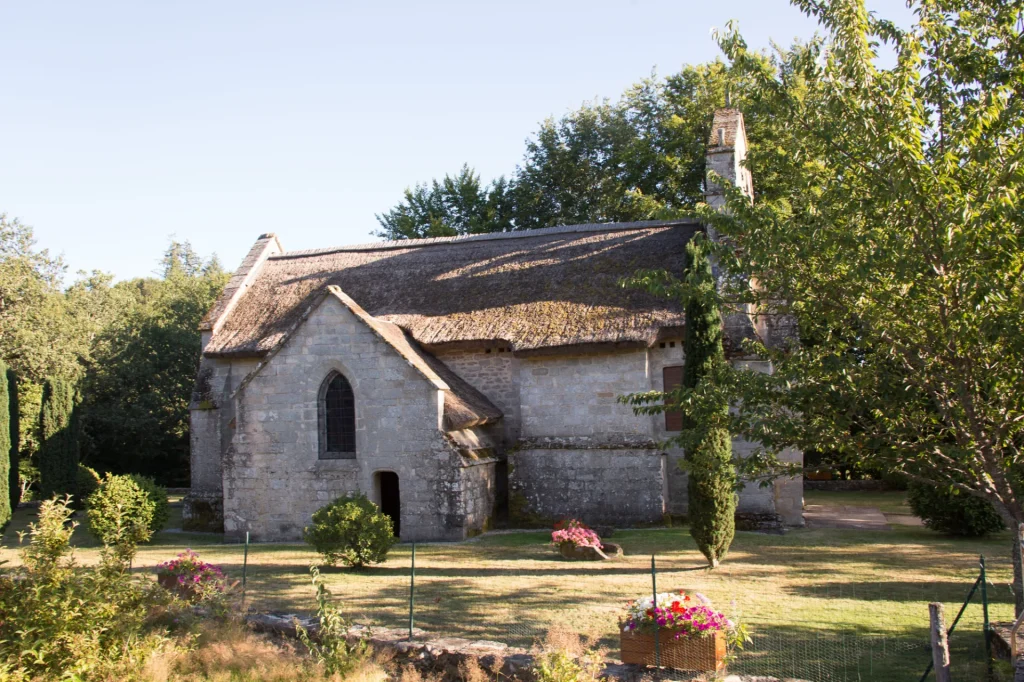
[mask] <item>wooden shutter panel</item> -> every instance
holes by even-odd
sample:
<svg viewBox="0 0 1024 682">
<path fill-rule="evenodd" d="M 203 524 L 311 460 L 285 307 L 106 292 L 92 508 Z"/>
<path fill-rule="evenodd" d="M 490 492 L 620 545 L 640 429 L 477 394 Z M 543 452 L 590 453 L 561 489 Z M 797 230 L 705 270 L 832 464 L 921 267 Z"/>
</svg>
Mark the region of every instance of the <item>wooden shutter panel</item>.
<svg viewBox="0 0 1024 682">
<path fill-rule="evenodd" d="M 664 391 L 667 393 L 677 388 L 682 384 L 683 370 L 683 366 L 669 366 L 663 368 L 663 381 Z M 678 411 L 665 411 L 665 427 L 666 431 L 681 431 L 683 427 L 682 413 Z"/>
</svg>

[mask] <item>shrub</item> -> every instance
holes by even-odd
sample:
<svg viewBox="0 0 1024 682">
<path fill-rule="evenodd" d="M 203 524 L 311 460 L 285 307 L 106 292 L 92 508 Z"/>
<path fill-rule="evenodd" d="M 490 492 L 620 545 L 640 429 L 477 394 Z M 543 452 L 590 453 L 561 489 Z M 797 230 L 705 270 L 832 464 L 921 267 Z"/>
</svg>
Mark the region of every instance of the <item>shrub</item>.
<svg viewBox="0 0 1024 682">
<path fill-rule="evenodd" d="M 553 628 L 547 634 L 540 650 L 535 657 L 532 673 L 537 682 L 597 682 L 601 676 L 605 651 L 592 649 L 581 641 L 578 635 L 568 630 Z"/>
<path fill-rule="evenodd" d="M 69 382 L 59 379 L 48 379 L 44 382 L 40 412 L 40 445 L 37 458 L 41 477 L 40 485 L 42 498 L 58 494 L 76 493 L 77 471 L 79 449 L 75 416 L 75 389 Z"/>
<path fill-rule="evenodd" d="M 15 510 L 21 501 L 21 479 L 19 473 L 20 447 L 20 407 L 17 376 L 14 371 L 8 368 L 6 374 L 8 389 L 10 461 L 9 472 L 9 490 L 11 511 Z"/>
<path fill-rule="evenodd" d="M 136 679 L 139 666 L 162 642 L 163 638 L 145 630 L 145 622 L 152 593 L 145 583 L 126 573 L 106 571 L 101 567 L 76 567 L 69 543 L 75 524 L 70 521 L 72 511 L 69 498 L 45 500 L 40 507 L 37 521 L 29 527 L 29 544 L 21 550 L 23 565 L 0 573 L 0 680 L 87 679 Z"/>
<path fill-rule="evenodd" d="M 169 506 L 167 490 L 150 477 L 131 473 L 130 477 L 138 486 L 144 490 L 154 505 L 153 519 L 149 527 L 154 534 L 160 531 L 166 526 L 169 519 Z"/>
<path fill-rule="evenodd" d="M 11 460 L 9 391 L 8 386 L 8 372 L 6 366 L 0 361 L 0 529 L 10 520 L 13 509 L 10 487 L 12 466 L 16 472 L 17 464 Z"/>
<path fill-rule="evenodd" d="M 977 537 L 1004 529 L 1004 523 L 990 502 L 947 486 L 939 486 L 913 482 L 909 484 L 908 502 L 914 513 L 922 519 L 926 527 L 936 531 L 960 536 Z"/>
<path fill-rule="evenodd" d="M 77 500 L 83 501 L 88 499 L 99 487 L 101 483 L 100 475 L 93 469 L 80 463 L 78 466 L 77 481 Z"/>
<path fill-rule="evenodd" d="M 321 554 L 329 565 L 336 565 L 339 560 L 350 566 L 360 567 L 370 563 L 379 563 L 385 560 L 388 552 L 396 541 L 390 517 L 380 512 L 377 506 L 362 494 L 343 496 L 316 511 L 312 518 L 312 525 L 305 528 L 303 534 L 305 540 Z"/>
<path fill-rule="evenodd" d="M 730 434 L 726 429 L 711 425 L 701 433 L 697 443 L 686 452 L 685 464 L 688 475 L 688 513 L 691 535 L 713 569 L 725 558 L 735 535 L 736 473 L 732 460 L 732 447 Z M 704 382 L 713 381 L 715 372 L 725 364 L 721 315 L 717 305 L 694 296 L 687 302 L 684 353 L 686 360 L 683 371 L 682 386 L 688 389 L 696 389 Z M 707 246 L 700 239 L 694 238 L 687 243 L 687 280 L 703 286 L 714 282 Z M 715 409 L 723 415 L 728 415 L 728 401 L 720 398 Z M 687 417 L 684 425 L 687 430 L 700 428 Z"/>
<path fill-rule="evenodd" d="M 363 638 L 352 644 L 348 640 L 348 625 L 338 608 L 330 603 L 330 595 L 316 566 L 311 566 L 310 570 L 312 583 L 316 591 L 317 611 L 319 626 L 315 639 L 310 636 L 306 628 L 296 622 L 297 636 L 312 656 L 328 675 L 337 675 L 344 678 L 356 668 L 368 657 L 368 644 Z"/>
<path fill-rule="evenodd" d="M 148 494 L 129 476 L 107 474 L 96 491 L 87 499 L 87 517 L 90 532 L 97 537 L 112 554 L 112 558 L 127 564 L 133 559 L 138 544 L 147 540 L 152 536 L 151 526 L 155 507 Z"/>
</svg>

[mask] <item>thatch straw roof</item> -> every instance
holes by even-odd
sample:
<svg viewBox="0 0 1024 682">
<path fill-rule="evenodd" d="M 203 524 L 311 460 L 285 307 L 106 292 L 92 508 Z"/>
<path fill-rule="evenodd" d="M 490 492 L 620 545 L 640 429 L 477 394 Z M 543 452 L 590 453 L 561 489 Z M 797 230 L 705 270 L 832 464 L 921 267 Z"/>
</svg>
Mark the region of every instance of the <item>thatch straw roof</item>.
<svg viewBox="0 0 1024 682">
<path fill-rule="evenodd" d="M 685 317 L 679 303 L 621 286 L 619 281 L 641 269 L 664 269 L 681 276 L 685 261 L 684 246 L 700 225 L 686 221 L 573 226 L 463 237 L 385 242 L 321 250 L 275 253 L 265 258 L 228 306 L 223 300 L 213 310 L 225 311 L 221 319 L 207 321 L 215 333 L 205 349 L 207 356 L 262 356 L 274 349 L 327 285 L 336 285 L 375 318 L 395 324 L 429 350 L 452 345 L 498 342 L 520 353 L 583 346 L 649 346 L 668 332 L 679 333 Z"/>
<path fill-rule="evenodd" d="M 337 286 L 329 285 L 317 294 L 277 345 L 252 372 L 245 377 L 236 390 L 236 394 L 243 391 L 268 363 L 288 338 L 323 301 L 330 297 L 337 300 L 365 324 L 438 389 L 444 392 L 444 427 L 446 431 L 454 431 L 495 422 L 502 417 L 502 412 L 481 393 L 456 374 L 442 362 L 425 351 L 400 328 L 392 323 L 375 318 L 368 313 Z"/>
</svg>

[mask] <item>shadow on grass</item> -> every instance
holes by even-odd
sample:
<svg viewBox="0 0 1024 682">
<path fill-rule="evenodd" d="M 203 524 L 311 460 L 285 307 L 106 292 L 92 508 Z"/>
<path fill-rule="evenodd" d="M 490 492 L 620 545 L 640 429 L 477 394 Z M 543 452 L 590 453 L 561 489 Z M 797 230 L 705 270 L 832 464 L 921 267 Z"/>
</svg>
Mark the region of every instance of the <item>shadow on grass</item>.
<svg viewBox="0 0 1024 682">
<path fill-rule="evenodd" d="M 914 603 L 937 601 L 947 603 L 963 602 L 974 583 L 968 582 L 934 581 L 926 583 L 890 581 L 880 581 L 862 582 L 850 581 L 848 582 L 820 582 L 810 585 L 793 585 L 786 588 L 787 592 L 796 596 L 824 599 L 843 599 L 869 601 L 910 602 Z M 1005 591 L 989 588 L 988 593 L 988 603 L 1014 604 L 1013 595 Z M 971 601 L 980 603 L 981 595 L 978 590 Z"/>
</svg>

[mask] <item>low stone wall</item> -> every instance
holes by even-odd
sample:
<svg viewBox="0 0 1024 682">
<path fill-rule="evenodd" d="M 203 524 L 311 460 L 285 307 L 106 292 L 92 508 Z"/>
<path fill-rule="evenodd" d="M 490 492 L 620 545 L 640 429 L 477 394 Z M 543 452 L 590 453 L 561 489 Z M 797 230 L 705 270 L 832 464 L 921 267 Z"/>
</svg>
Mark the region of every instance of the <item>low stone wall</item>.
<svg viewBox="0 0 1024 682">
<path fill-rule="evenodd" d="M 414 627 L 411 640 L 407 629 L 394 629 L 356 625 L 349 629 L 347 638 L 354 642 L 364 638 L 374 649 L 392 651 L 398 665 L 411 665 L 428 676 L 439 677 L 442 682 L 463 682 L 466 676 L 461 668 L 472 661 L 492 674 L 499 674 L 510 681 L 521 682 L 534 682 L 533 674 L 534 654 L 527 650 L 488 640 L 471 640 L 455 637 L 428 639 L 424 631 Z M 295 637 L 297 620 L 315 639 L 319 628 L 316 619 L 294 614 L 274 613 L 270 614 L 251 614 L 246 617 L 247 624 L 256 631 Z M 635 665 L 613 662 L 606 664 L 599 678 L 617 682 L 653 682 L 679 679 L 679 674 L 669 669 L 658 670 Z M 728 675 L 722 682 L 803 682 L 807 681 L 762 677 Z"/>
<path fill-rule="evenodd" d="M 546 525 L 564 518 L 578 518 L 591 525 L 629 526 L 663 522 L 666 509 L 665 455 L 655 449 L 571 448 L 525 448 L 509 454 L 509 501 L 510 519 L 514 525 Z"/>
</svg>

